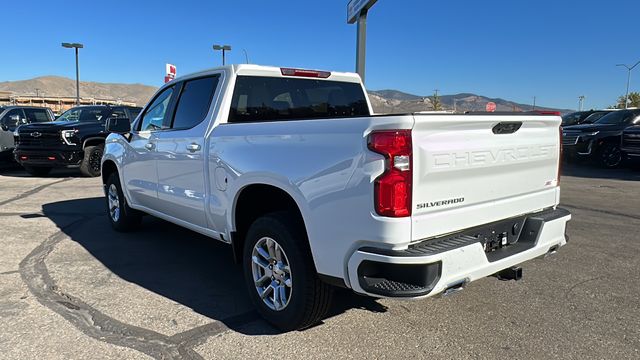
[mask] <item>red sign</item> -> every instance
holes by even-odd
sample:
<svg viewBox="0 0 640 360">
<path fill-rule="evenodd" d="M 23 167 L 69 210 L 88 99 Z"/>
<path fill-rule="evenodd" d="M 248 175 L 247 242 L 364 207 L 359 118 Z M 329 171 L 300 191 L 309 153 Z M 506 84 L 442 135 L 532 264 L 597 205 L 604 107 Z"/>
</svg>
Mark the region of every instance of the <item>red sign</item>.
<svg viewBox="0 0 640 360">
<path fill-rule="evenodd" d="M 489 112 L 495 112 L 497 107 L 495 103 L 493 102 L 488 102 L 486 105 L 486 111 Z"/>
<path fill-rule="evenodd" d="M 166 83 L 176 78 L 176 66 L 172 64 L 166 64 L 166 74 L 164 78 L 164 82 Z"/>
</svg>

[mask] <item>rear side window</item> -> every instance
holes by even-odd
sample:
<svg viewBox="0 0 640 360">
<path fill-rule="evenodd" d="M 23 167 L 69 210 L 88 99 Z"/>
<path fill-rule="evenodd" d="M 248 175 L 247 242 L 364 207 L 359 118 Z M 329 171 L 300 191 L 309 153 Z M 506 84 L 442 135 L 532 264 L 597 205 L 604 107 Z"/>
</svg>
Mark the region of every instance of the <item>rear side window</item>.
<svg viewBox="0 0 640 360">
<path fill-rule="evenodd" d="M 366 116 L 370 115 L 364 92 L 360 84 L 322 80 L 290 78 L 238 76 L 233 95 L 229 118 L 229 123 L 312 119 Z"/>
<path fill-rule="evenodd" d="M 180 94 L 176 109 L 172 126 L 173 129 L 188 129 L 193 127 L 202 122 L 207 114 L 211 103 L 212 98 L 218 83 L 218 76 L 208 77 L 191 80 L 185 82 Z"/>
<path fill-rule="evenodd" d="M 47 122 L 51 120 L 48 113 L 46 109 L 33 109 L 25 108 L 24 111 L 26 117 L 28 122 L 30 123 L 39 122 Z"/>
</svg>

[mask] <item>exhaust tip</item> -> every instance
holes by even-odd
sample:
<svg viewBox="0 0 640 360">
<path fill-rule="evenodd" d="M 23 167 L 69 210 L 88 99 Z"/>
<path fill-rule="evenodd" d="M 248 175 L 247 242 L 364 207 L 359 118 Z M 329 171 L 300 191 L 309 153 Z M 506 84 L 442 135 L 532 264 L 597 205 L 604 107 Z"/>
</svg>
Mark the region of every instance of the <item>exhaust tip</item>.
<svg viewBox="0 0 640 360">
<path fill-rule="evenodd" d="M 468 282 L 469 281 L 465 279 L 465 280 L 460 281 L 451 285 L 444 290 L 442 294 L 443 298 L 445 296 L 450 296 L 458 293 L 462 291 L 465 287 Z"/>
</svg>

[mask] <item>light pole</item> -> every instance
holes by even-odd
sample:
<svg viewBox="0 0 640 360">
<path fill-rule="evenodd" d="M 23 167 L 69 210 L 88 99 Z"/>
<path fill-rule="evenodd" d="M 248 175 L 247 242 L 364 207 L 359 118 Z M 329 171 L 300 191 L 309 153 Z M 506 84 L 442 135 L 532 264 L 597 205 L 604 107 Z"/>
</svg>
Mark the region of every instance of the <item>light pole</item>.
<svg viewBox="0 0 640 360">
<path fill-rule="evenodd" d="M 533 96 L 533 104 L 532 111 L 535 111 L 536 105 L 536 96 Z"/>
<path fill-rule="evenodd" d="M 245 57 L 246 64 L 249 64 L 249 60 L 248 57 L 247 52 L 243 47 L 242 51 L 243 50 Z"/>
<path fill-rule="evenodd" d="M 67 48 L 73 48 L 75 49 L 76 71 L 76 105 L 80 105 L 80 101 L 79 80 L 79 71 L 78 50 L 81 48 L 83 48 L 83 44 L 79 43 L 62 43 L 62 47 Z"/>
<path fill-rule="evenodd" d="M 627 109 L 628 107 L 628 99 L 630 80 L 630 75 L 632 70 L 639 64 L 640 64 L 640 60 L 633 65 L 634 66 L 629 66 L 625 64 L 618 64 L 615 66 L 621 66 L 627 68 L 628 72 L 627 83 L 626 87 L 625 100 L 625 107 L 623 108 Z"/>
<path fill-rule="evenodd" d="M 584 97 L 584 95 L 580 95 L 579 97 L 578 95 L 578 111 L 582 111 L 582 105 L 584 102 L 585 95 Z"/>
<path fill-rule="evenodd" d="M 225 63 L 225 51 L 229 51 L 231 50 L 231 46 L 227 45 L 215 45 L 214 43 L 213 48 L 213 50 L 221 50 L 222 52 L 222 64 L 224 67 Z"/>
</svg>

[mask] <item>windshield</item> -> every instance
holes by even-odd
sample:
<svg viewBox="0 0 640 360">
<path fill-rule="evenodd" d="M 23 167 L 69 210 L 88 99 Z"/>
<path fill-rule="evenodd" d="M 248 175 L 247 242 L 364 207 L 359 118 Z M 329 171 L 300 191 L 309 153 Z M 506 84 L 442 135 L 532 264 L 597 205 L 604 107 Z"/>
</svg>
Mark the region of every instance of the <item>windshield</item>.
<svg viewBox="0 0 640 360">
<path fill-rule="evenodd" d="M 100 122 L 106 120 L 110 113 L 110 109 L 106 107 L 77 107 L 70 109 L 61 115 L 57 120 L 60 121 L 67 121 L 90 122 Z"/>
<path fill-rule="evenodd" d="M 607 112 L 598 112 L 590 115 L 586 118 L 584 119 L 583 123 L 589 124 L 595 122 L 607 114 L 609 113 Z"/>
<path fill-rule="evenodd" d="M 626 123 L 632 120 L 638 113 L 631 111 L 622 110 L 620 111 L 616 111 L 609 113 L 601 118 L 594 123 L 598 124 L 615 124 L 617 125 Z"/>
</svg>

